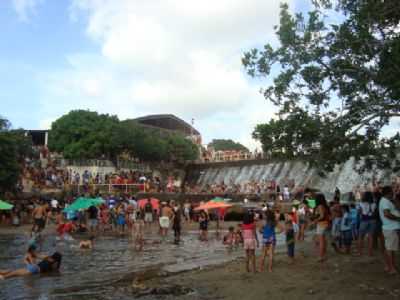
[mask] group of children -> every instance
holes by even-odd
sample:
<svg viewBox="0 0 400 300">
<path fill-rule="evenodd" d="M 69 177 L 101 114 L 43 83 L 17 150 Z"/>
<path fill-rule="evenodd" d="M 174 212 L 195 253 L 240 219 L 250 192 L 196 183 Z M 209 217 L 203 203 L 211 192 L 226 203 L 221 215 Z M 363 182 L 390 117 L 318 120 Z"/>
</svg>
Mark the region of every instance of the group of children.
<svg viewBox="0 0 400 300">
<path fill-rule="evenodd" d="M 261 229 L 257 232 L 256 220 L 254 218 L 254 214 L 250 213 L 245 213 L 243 224 L 238 224 L 236 231 L 234 227 L 229 227 L 228 233 L 224 236 L 223 243 L 227 246 L 229 250 L 242 244 L 246 252 L 246 269 L 249 273 L 251 264 L 254 272 L 256 272 L 255 248 L 259 246 L 258 234 L 262 235 L 262 248 L 258 271 L 263 272 L 266 258 L 268 257 L 268 268 L 269 272 L 272 272 L 273 259 L 277 240 L 276 235 L 280 233 L 284 233 L 286 238 L 287 254 L 290 260 L 290 264 L 294 262 L 295 250 L 295 245 L 296 235 L 292 217 L 289 215 L 283 216 L 280 213 L 276 214 L 273 210 L 269 209 L 265 211 L 265 222 Z"/>
</svg>

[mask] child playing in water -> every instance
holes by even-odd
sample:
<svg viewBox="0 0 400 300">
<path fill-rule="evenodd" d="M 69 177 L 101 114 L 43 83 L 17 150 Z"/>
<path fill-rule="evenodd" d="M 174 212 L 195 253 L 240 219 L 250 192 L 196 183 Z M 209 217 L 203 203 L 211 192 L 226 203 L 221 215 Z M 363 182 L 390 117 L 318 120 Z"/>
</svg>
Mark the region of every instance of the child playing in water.
<svg viewBox="0 0 400 300">
<path fill-rule="evenodd" d="M 290 264 L 293 264 L 294 262 L 295 241 L 295 232 L 293 226 L 293 222 L 289 220 L 289 221 L 286 222 L 285 227 L 286 238 L 287 252 L 288 256 L 290 260 Z"/>
<path fill-rule="evenodd" d="M 234 227 L 232 225 L 230 228 L 229 226 L 229 230 L 227 234 L 227 235 L 224 236 L 223 240 L 223 244 L 228 246 L 228 249 L 231 250 L 236 243 L 236 235 L 234 231 Z"/>
<path fill-rule="evenodd" d="M 237 224 L 237 228 L 235 232 L 235 242 L 237 246 L 238 246 L 238 245 L 243 243 L 243 239 L 241 227 L 241 224 Z"/>
<path fill-rule="evenodd" d="M 261 232 L 263 236 L 263 247 L 260 262 L 260 272 L 263 272 L 264 269 L 265 259 L 268 255 L 269 259 L 269 263 L 268 266 L 269 272 L 272 272 L 272 267 L 274 250 L 276 243 L 276 235 L 275 231 L 276 223 L 276 218 L 274 213 L 270 210 L 266 212 L 266 219 L 265 224 L 261 231 Z"/>
<path fill-rule="evenodd" d="M 80 249 L 92 249 L 93 247 L 94 240 L 94 236 L 90 236 L 88 240 L 84 240 L 80 241 L 79 246 Z"/>
</svg>

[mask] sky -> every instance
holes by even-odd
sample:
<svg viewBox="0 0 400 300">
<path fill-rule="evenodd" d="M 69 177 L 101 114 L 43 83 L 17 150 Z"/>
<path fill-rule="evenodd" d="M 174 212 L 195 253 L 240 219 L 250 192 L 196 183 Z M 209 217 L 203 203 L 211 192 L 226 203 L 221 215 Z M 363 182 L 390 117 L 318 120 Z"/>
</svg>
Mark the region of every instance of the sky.
<svg viewBox="0 0 400 300">
<path fill-rule="evenodd" d="M 255 80 L 247 76 L 241 62 L 241 57 L 246 50 L 276 41 L 273 26 L 278 24 L 280 0 L 150 0 L 0 0 L 0 39 L 2 43 L 0 50 L 0 115 L 7 118 L 14 128 L 39 129 L 48 129 L 54 120 L 74 109 L 85 109 L 116 115 L 121 119 L 134 118 L 145 115 L 162 113 L 173 114 L 190 123 L 193 117 L 195 126 L 201 133 L 205 144 L 216 138 L 228 138 L 242 143 L 253 150 L 259 146 L 250 136 L 256 124 L 268 122 L 274 115 L 276 108 L 259 93 L 260 87 L 268 85 L 268 79 Z M 297 11 L 307 9 L 308 0 L 287 0 L 291 8 Z"/>
</svg>

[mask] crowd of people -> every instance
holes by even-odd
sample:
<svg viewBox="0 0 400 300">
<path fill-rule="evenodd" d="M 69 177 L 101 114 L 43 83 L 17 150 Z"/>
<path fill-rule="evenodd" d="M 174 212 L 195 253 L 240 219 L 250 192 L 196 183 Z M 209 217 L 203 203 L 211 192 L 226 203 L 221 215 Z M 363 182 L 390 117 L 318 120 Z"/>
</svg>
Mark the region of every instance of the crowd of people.
<svg viewBox="0 0 400 300">
<path fill-rule="evenodd" d="M 221 242 L 230 250 L 244 248 L 246 260 L 245 264 L 247 272 L 263 272 L 266 260 L 270 273 L 273 269 L 275 248 L 280 234 L 285 236 L 287 255 L 290 263 L 294 263 L 296 255 L 295 244 L 304 242 L 306 235 L 315 232 L 314 241 L 318 250 L 317 254 L 319 263 L 328 260 L 328 245 L 338 253 L 358 256 L 367 255 L 372 256 L 377 252 L 375 245 L 384 252 L 384 270 L 389 274 L 397 274 L 394 258 L 399 248 L 400 220 L 400 195 L 397 182 L 390 186 L 375 185 L 373 189 L 355 187 L 354 196 L 349 202 L 342 202 L 340 192 L 337 188 L 333 197 L 329 203 L 323 194 L 306 189 L 302 201 L 292 198 L 292 202 L 279 201 L 263 203 L 257 207 L 243 208 L 242 222 L 230 227 Z M 181 243 L 182 228 L 185 223 L 198 222 L 199 240 L 206 242 L 209 238 L 208 230 L 214 211 L 197 211 L 195 205 L 189 201 L 179 203 L 175 201 L 161 202 L 151 198 L 137 199 L 131 195 L 118 196 L 110 195 L 103 198 L 101 205 L 93 205 L 83 210 L 68 210 L 75 198 L 67 198 L 62 200 L 52 199 L 34 199 L 18 202 L 8 214 L 2 214 L 3 218 L 8 219 L 15 225 L 27 222 L 32 224 L 29 246 L 25 259 L 26 269 L 0 270 L 0 279 L 36 274 L 59 268 L 61 261 L 61 254 L 57 253 L 52 256 L 40 256 L 35 250 L 41 242 L 43 230 L 48 226 L 54 228 L 58 240 L 73 241 L 78 233 L 87 233 L 86 238 L 79 241 L 79 248 L 90 249 L 95 247 L 96 237 L 106 234 L 128 236 L 133 242 L 133 248 L 143 252 L 148 233 L 157 228 L 161 243 L 167 239 L 173 230 L 173 241 L 177 244 Z M 259 246 L 262 250 L 257 264 L 256 250 Z M 222 215 L 218 215 L 213 219 L 219 221 Z M 52 261 L 57 263 L 52 268 Z M 44 259 L 40 262 L 36 262 L 40 258 Z"/>
</svg>

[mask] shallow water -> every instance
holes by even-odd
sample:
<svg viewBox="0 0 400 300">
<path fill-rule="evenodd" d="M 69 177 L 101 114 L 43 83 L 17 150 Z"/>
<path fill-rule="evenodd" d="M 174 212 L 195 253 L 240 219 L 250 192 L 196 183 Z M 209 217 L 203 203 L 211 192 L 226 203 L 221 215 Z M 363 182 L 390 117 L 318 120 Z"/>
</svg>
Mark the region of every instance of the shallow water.
<svg viewBox="0 0 400 300">
<path fill-rule="evenodd" d="M 0 299 L 38 299 L 42 300 L 55 299 L 93 299 L 97 300 L 114 299 L 133 299 L 133 293 L 127 290 L 136 274 L 143 273 L 148 277 L 165 275 L 172 273 L 219 264 L 235 259 L 243 255 L 243 251 L 241 249 L 228 253 L 220 240 L 216 239 L 214 234 L 210 231 L 210 242 L 200 242 L 196 231 L 190 231 L 183 234 L 181 245 L 173 245 L 171 235 L 164 241 L 158 244 L 159 239 L 155 234 L 148 237 L 143 252 L 134 251 L 132 242 L 127 237 L 112 237 L 107 236 L 97 238 L 93 251 L 77 249 L 78 241 L 64 242 L 56 242 L 54 235 L 46 235 L 41 252 L 50 254 L 56 250 L 63 254 L 62 266 L 59 273 L 48 275 L 37 275 L 20 278 L 11 278 L 0 282 Z M 22 235 L 15 236 L 3 235 L 0 239 L 0 269 L 7 269 L 24 268 L 23 256 L 27 246 L 27 238 Z M 282 243 L 282 237 L 278 242 Z M 152 299 L 145 297 L 141 299 Z"/>
</svg>

